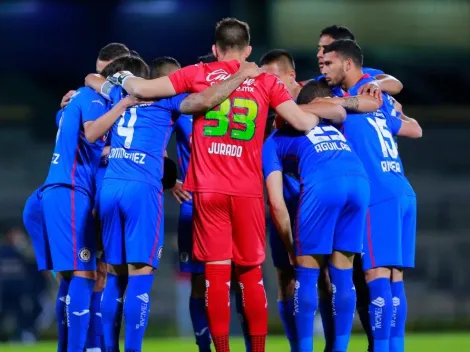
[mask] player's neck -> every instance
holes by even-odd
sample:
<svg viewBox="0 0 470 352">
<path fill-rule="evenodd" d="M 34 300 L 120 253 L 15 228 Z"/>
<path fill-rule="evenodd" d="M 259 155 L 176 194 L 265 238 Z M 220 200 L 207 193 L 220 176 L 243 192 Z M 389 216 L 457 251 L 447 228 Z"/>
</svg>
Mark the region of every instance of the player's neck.
<svg viewBox="0 0 470 352">
<path fill-rule="evenodd" d="M 218 61 L 230 61 L 235 60 L 241 63 L 246 61 L 244 55 L 238 51 L 228 51 L 223 54 L 218 56 Z"/>
<path fill-rule="evenodd" d="M 292 99 L 296 100 L 297 99 L 300 92 L 302 88 L 302 86 L 296 82 L 295 82 L 290 86 L 288 88 L 289 92 L 292 98 Z"/>
<path fill-rule="evenodd" d="M 363 75 L 362 69 L 358 69 L 350 72 L 349 73 L 343 81 L 342 86 L 341 84 L 342 89 L 346 90 L 347 91 L 348 90 L 359 82 Z"/>
</svg>

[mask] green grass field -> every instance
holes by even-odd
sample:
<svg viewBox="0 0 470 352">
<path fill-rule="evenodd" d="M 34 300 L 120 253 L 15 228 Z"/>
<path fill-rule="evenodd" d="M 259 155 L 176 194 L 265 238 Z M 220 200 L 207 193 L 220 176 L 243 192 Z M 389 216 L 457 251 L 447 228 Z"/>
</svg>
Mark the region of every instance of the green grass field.
<svg viewBox="0 0 470 352">
<path fill-rule="evenodd" d="M 427 352 L 458 351 L 470 351 L 470 334 L 445 334 L 436 333 L 432 334 L 416 334 L 407 336 L 406 349 L 407 352 Z M 144 345 L 143 351 L 168 352 L 193 352 L 197 351 L 196 347 L 192 340 L 166 339 L 146 339 Z M 56 350 L 54 342 L 43 342 L 36 345 L 29 346 L 12 344 L 8 345 L 0 345 L 0 351 L 5 352 L 27 351 L 42 352 L 48 352 Z M 268 337 L 267 352 L 289 352 L 288 345 L 284 337 Z M 353 352 L 364 352 L 367 346 L 364 337 L 358 335 L 353 337 L 348 351 Z M 245 352 L 243 339 L 235 338 L 231 340 L 232 352 Z M 315 351 L 323 351 L 323 341 L 319 338 L 315 344 Z"/>
</svg>

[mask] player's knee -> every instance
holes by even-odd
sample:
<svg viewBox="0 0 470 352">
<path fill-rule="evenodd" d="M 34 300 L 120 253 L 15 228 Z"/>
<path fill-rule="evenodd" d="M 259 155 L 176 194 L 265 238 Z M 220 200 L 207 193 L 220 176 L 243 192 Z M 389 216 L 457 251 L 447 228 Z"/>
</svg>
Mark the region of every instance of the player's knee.
<svg viewBox="0 0 470 352">
<path fill-rule="evenodd" d="M 308 268 L 312 268 L 317 269 L 321 267 L 323 260 L 323 256 L 321 255 L 304 255 L 302 256 L 297 256 L 295 259 L 296 265 Z"/>
<path fill-rule="evenodd" d="M 128 264 L 128 272 L 130 276 L 135 275 L 148 275 L 153 274 L 154 270 L 154 268 L 144 263 L 130 263 L 132 264 Z"/>
<path fill-rule="evenodd" d="M 333 251 L 333 252 L 330 257 L 330 263 L 334 266 L 339 269 L 351 269 L 353 266 L 354 257 L 354 253 L 342 251 Z"/>
<path fill-rule="evenodd" d="M 285 268 L 277 268 L 278 284 L 278 300 L 283 301 L 292 298 L 294 294 L 295 280 L 293 267 L 287 267 Z"/>
<path fill-rule="evenodd" d="M 380 267 L 376 268 L 370 269 L 365 272 L 365 278 L 367 283 L 380 278 L 385 278 L 390 279 L 391 277 L 391 269 L 389 268 L 383 267 Z"/>
<path fill-rule="evenodd" d="M 73 276 L 80 277 L 93 280 L 96 280 L 96 271 L 74 271 L 73 274 Z"/>
<path fill-rule="evenodd" d="M 204 274 L 199 274 L 193 273 L 191 276 L 191 297 L 196 299 L 200 299 L 205 298 L 205 278 Z"/>
<path fill-rule="evenodd" d="M 323 300 L 331 299 L 332 293 L 332 289 L 331 282 L 328 270 L 326 266 L 320 271 L 320 275 L 318 283 L 318 290 L 319 298 Z"/>
<path fill-rule="evenodd" d="M 404 280 L 404 276 L 403 269 L 401 268 L 393 268 L 392 271 L 392 282 L 397 282 L 402 281 Z"/>
</svg>

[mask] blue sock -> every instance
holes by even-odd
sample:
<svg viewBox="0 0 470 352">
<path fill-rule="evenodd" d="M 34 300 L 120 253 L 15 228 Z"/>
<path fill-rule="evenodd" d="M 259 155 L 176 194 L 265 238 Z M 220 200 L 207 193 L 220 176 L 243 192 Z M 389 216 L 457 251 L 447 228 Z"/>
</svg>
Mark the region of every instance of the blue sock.
<svg viewBox="0 0 470 352">
<path fill-rule="evenodd" d="M 313 352 L 313 338 L 314 318 L 318 305 L 318 301 L 317 286 L 320 269 L 315 269 L 297 266 L 295 268 L 295 277 L 296 279 L 294 295 L 294 306 L 295 322 L 297 334 L 298 352 Z"/>
<path fill-rule="evenodd" d="M 145 331 L 148 324 L 148 317 L 150 309 L 150 293 L 152 286 L 154 276 L 152 273 L 147 275 L 139 275 L 129 276 L 126 296 L 124 305 L 125 335 L 125 352 L 141 352 Z"/>
<path fill-rule="evenodd" d="M 87 338 L 85 346 L 86 349 L 101 348 L 102 327 L 101 312 L 100 306 L 101 302 L 102 292 L 93 292 L 91 297 L 90 312 L 90 321 L 88 331 Z"/>
<path fill-rule="evenodd" d="M 207 314 L 205 308 L 205 298 L 196 298 L 190 297 L 189 303 L 189 307 L 190 315 L 197 344 L 200 352 L 211 352 L 210 347 L 211 341 L 210 334 L 208 326 Z"/>
<path fill-rule="evenodd" d="M 278 309 L 281 320 L 288 340 L 290 345 L 291 352 L 297 352 L 298 347 L 297 346 L 297 339 L 295 327 L 294 308 L 294 303 L 293 299 L 288 299 L 284 301 L 278 301 Z"/>
<path fill-rule="evenodd" d="M 331 297 L 325 298 L 319 298 L 319 309 L 322 321 L 323 328 L 325 341 L 325 347 L 324 352 L 333 352 L 334 334 L 334 330 L 333 315 Z"/>
<path fill-rule="evenodd" d="M 73 276 L 70 282 L 67 298 L 66 312 L 68 320 L 68 352 L 83 352 L 85 346 L 90 319 L 90 305 L 93 287 L 96 280 L 75 276 Z"/>
<path fill-rule="evenodd" d="M 389 352 L 390 344 L 391 323 L 393 310 L 391 286 L 390 280 L 387 278 L 379 278 L 368 283 L 370 294 L 370 301 L 369 310 L 370 318 L 374 340 L 374 352 Z"/>
<path fill-rule="evenodd" d="M 67 330 L 66 307 L 66 299 L 69 288 L 70 281 L 63 278 L 60 281 L 59 287 L 56 300 L 56 317 L 58 329 L 58 345 L 57 352 L 67 352 Z"/>
<path fill-rule="evenodd" d="M 103 292 L 101 304 L 102 323 L 103 335 L 103 343 L 104 347 L 103 352 L 119 352 L 119 339 L 122 317 L 124 294 L 128 280 L 127 275 L 118 276 L 113 274 L 108 273 L 106 286 Z"/>
<path fill-rule="evenodd" d="M 244 339 L 245 344 L 246 352 L 251 352 L 251 340 L 248 328 L 248 323 L 245 317 L 242 294 L 240 293 L 235 293 L 236 303 L 236 310 L 240 321 Z"/>
<path fill-rule="evenodd" d="M 393 309 L 392 322 L 390 342 L 390 352 L 404 352 L 404 348 L 405 330 L 407 314 L 407 301 L 405 292 L 404 281 L 394 282 L 391 285 L 392 293 Z"/>
<path fill-rule="evenodd" d="M 329 272 L 333 291 L 332 301 L 334 328 L 334 341 L 333 352 L 346 352 L 347 350 L 351 334 L 356 306 L 356 294 L 353 282 L 353 269 L 338 269 L 330 263 L 329 266 Z"/>
</svg>

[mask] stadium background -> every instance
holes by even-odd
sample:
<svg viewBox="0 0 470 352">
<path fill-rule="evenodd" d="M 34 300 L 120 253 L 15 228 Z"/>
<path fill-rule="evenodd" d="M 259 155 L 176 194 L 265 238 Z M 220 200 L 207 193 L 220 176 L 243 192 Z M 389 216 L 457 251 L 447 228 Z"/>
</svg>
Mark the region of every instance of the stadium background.
<svg viewBox="0 0 470 352">
<path fill-rule="evenodd" d="M 147 60 L 166 55 L 175 57 L 184 65 L 195 63 L 196 57 L 211 51 L 214 23 L 223 17 L 234 16 L 249 22 L 252 31 L 253 61 L 257 61 L 266 50 L 283 47 L 294 53 L 299 81 L 317 76 L 316 45 L 320 30 L 327 25 L 340 24 L 348 26 L 356 36 L 365 53 L 365 65 L 380 69 L 399 78 L 406 86 L 398 98 L 407 114 L 419 120 L 424 130 L 424 137 L 418 141 L 399 140 L 399 147 L 407 174 L 418 194 L 418 223 L 417 268 L 408 274 L 409 329 L 419 330 L 470 329 L 470 279 L 468 254 L 470 250 L 470 195 L 468 145 L 470 123 L 468 90 L 470 77 L 470 5 L 468 1 L 399 0 L 391 1 L 250 0 L 72 1 L 4 1 L 0 2 L 1 67 L 0 102 L 0 319 L 0 337 L 19 338 L 19 331 L 29 330 L 44 304 L 52 304 L 48 310 L 53 314 L 55 283 L 35 272 L 33 258 L 22 228 L 22 210 L 26 197 L 45 180 L 56 133 L 54 118 L 63 94 L 82 85 L 86 74 L 93 71 L 98 50 L 111 41 L 123 42 Z M 149 335 L 173 335 L 177 333 L 177 312 L 182 309 L 180 333 L 188 334 L 183 322 L 189 323 L 186 302 L 179 304 L 178 295 L 187 295 L 182 289 L 188 282 L 176 272 L 175 236 L 178 205 L 167 193 L 165 206 L 166 238 L 162 266 L 155 279 Z M 272 332 L 282 332 L 276 309 L 276 282 L 269 255 L 265 269 Z M 46 313 L 34 326 L 47 329 L 41 336 L 53 337 L 53 331 L 47 330 L 49 319 Z M 173 139 L 167 151 L 174 157 L 175 148 Z"/>
</svg>

